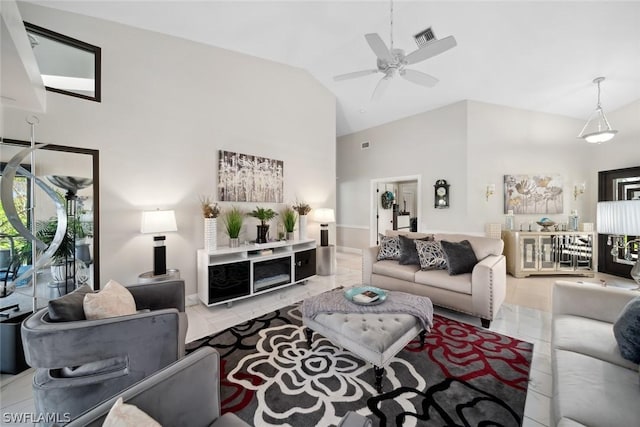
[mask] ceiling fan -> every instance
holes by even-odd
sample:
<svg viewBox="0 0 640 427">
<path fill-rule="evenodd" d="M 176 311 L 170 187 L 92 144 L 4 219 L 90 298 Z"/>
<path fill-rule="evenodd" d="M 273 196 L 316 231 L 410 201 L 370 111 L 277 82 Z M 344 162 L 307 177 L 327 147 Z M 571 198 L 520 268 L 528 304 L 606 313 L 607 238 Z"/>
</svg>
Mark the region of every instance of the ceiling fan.
<svg viewBox="0 0 640 427">
<path fill-rule="evenodd" d="M 419 71 L 409 69 L 405 66 L 420 62 L 440 54 L 456 46 L 457 42 L 453 36 L 449 36 L 442 39 L 436 39 L 431 27 L 414 36 L 420 48 L 406 55 L 403 49 L 393 48 L 393 1 L 391 0 L 390 11 L 390 48 L 385 43 L 378 33 L 368 33 L 364 37 L 377 58 L 377 68 L 353 72 L 334 76 L 334 81 L 341 81 L 361 77 L 380 72 L 384 74 L 378 83 L 372 95 L 372 100 L 378 100 L 385 91 L 391 79 L 398 75 L 411 82 L 422 86 L 431 87 L 435 86 L 439 80 L 435 77 Z"/>
</svg>

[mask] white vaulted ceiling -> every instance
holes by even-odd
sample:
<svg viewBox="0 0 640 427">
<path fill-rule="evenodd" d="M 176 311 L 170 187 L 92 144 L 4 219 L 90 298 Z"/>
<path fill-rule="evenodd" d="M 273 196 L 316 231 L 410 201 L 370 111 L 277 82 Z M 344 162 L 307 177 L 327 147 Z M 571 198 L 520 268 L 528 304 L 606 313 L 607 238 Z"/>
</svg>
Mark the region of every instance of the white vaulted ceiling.
<svg viewBox="0 0 640 427">
<path fill-rule="evenodd" d="M 99 1 L 80 1 L 32 1 L 38 4 L 96 17 L 192 40 L 305 69 L 336 95 L 337 103 L 337 135 L 343 135 L 466 99 L 586 119 L 596 106 L 596 91 L 592 79 L 603 75 L 607 79 L 602 85 L 602 104 L 605 111 L 613 111 L 640 98 L 640 1 L 460 1 L 394 1 L 394 45 L 409 52 L 417 48 L 413 35 L 430 26 L 438 38 L 454 35 L 459 45 L 443 54 L 410 67 L 440 78 L 440 83 L 435 88 L 424 88 L 400 79 L 393 79 L 382 100 L 373 103 L 369 98 L 382 74 L 376 74 L 353 80 L 334 82 L 331 76 L 375 67 L 375 58 L 363 35 L 375 31 L 389 44 L 389 1 Z"/>
</svg>

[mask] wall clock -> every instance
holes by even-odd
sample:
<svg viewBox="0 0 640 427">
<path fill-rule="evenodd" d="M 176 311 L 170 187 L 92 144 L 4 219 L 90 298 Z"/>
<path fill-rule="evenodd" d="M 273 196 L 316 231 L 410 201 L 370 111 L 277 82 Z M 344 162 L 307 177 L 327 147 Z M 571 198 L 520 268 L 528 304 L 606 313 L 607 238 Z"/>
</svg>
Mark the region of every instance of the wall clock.
<svg viewBox="0 0 640 427">
<path fill-rule="evenodd" d="M 441 180 L 437 180 L 434 186 L 434 207 L 440 209 L 445 208 L 449 208 L 449 185 L 445 180 L 439 179 Z"/>
</svg>

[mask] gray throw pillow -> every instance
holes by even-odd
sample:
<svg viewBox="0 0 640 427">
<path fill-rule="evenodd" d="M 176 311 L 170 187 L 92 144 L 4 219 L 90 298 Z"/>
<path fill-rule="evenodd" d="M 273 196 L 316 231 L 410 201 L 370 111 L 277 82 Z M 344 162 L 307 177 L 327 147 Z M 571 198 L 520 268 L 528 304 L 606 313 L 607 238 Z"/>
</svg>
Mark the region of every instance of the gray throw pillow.
<svg viewBox="0 0 640 427">
<path fill-rule="evenodd" d="M 628 302 L 618 317 L 613 326 L 613 331 L 622 357 L 637 364 L 640 363 L 640 296 L 634 298 Z"/>
<path fill-rule="evenodd" d="M 400 245 L 398 236 L 386 236 L 379 234 L 380 243 L 380 247 L 377 258 L 378 261 L 387 259 L 394 260 L 398 260 L 400 256 Z"/>
<path fill-rule="evenodd" d="M 447 269 L 447 262 L 440 241 L 427 241 L 415 240 L 415 242 L 420 262 L 420 266 L 422 270 Z"/>
<path fill-rule="evenodd" d="M 49 301 L 48 308 L 49 320 L 53 322 L 60 322 L 86 320 L 83 305 L 84 296 L 88 293 L 93 293 L 93 289 L 89 285 L 85 284 L 68 294 L 56 299 Z"/>
<path fill-rule="evenodd" d="M 447 262 L 447 268 L 450 275 L 456 275 L 468 273 L 471 273 L 478 261 L 469 241 L 467 239 L 460 242 L 451 242 L 443 240 L 441 243 Z"/>
<path fill-rule="evenodd" d="M 416 246 L 415 241 L 418 240 L 424 241 L 433 240 L 431 237 L 427 237 L 419 239 L 412 239 L 405 236 L 400 235 L 399 237 L 400 249 L 399 264 L 404 265 L 420 265 L 420 261 L 417 250 Z"/>
</svg>

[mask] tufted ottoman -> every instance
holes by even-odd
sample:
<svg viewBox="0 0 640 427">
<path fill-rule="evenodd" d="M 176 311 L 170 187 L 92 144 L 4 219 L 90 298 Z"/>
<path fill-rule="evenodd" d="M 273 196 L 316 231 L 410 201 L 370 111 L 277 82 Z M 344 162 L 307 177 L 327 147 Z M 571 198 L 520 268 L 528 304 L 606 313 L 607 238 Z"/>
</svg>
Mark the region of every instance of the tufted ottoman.
<svg viewBox="0 0 640 427">
<path fill-rule="evenodd" d="M 316 315 L 313 319 L 303 316 L 303 322 L 306 327 L 306 335 L 308 344 L 311 349 L 313 331 L 322 335 L 338 346 L 348 350 L 364 360 L 374 365 L 375 381 L 375 386 L 378 393 L 382 393 L 382 381 L 384 374 L 384 366 L 413 339 L 420 333 L 421 346 L 424 345 L 425 331 L 417 318 L 409 314 L 375 313 L 323 313 Z"/>
</svg>

